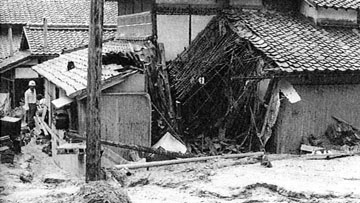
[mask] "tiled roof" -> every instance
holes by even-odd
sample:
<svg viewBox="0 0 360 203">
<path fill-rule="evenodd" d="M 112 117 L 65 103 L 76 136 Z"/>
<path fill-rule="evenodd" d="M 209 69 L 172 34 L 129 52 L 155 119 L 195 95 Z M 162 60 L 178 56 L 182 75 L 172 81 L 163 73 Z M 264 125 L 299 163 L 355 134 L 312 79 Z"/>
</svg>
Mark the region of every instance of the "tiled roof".
<svg viewBox="0 0 360 203">
<path fill-rule="evenodd" d="M 352 9 L 356 9 L 360 8 L 360 0 L 308 0 L 316 5 L 322 7 L 337 8 Z"/>
<path fill-rule="evenodd" d="M 234 30 L 239 34 L 239 36 L 248 40 L 257 48 L 275 61 L 278 66 L 271 71 L 284 71 L 288 72 L 301 71 L 309 71 L 338 70 L 342 71 L 349 70 L 360 70 L 360 38 L 355 32 L 358 30 L 341 29 L 343 30 L 333 28 L 328 31 L 322 28 L 316 27 L 301 16 L 265 11 L 246 11 L 242 12 L 233 12 L 227 16 L 234 26 Z"/>
<path fill-rule="evenodd" d="M 90 0 L 0 0 L 0 24 L 15 24 L 38 23 L 42 23 L 44 16 L 48 19 L 48 24 L 89 24 L 90 4 Z M 117 1 L 105 1 L 104 6 L 104 24 L 116 24 L 117 14 L 118 12 Z"/>
<path fill-rule="evenodd" d="M 84 46 L 88 44 L 88 39 L 89 37 L 87 28 L 81 29 L 82 28 L 77 29 L 65 28 L 50 28 L 49 26 L 47 37 L 47 49 L 44 49 L 44 36 L 42 28 L 35 28 L 25 27 L 24 31 L 31 53 L 37 55 L 37 54 L 41 55 L 45 55 L 60 54 L 64 50 L 69 50 Z M 103 35 L 104 40 L 115 37 L 116 30 L 109 29 L 111 30 L 104 30 Z"/>
<path fill-rule="evenodd" d="M 63 89 L 69 97 L 75 97 L 83 94 L 86 89 L 87 83 L 88 54 L 88 49 L 86 48 L 84 49 L 61 55 L 59 57 L 49 60 L 37 65 L 32 67 L 35 71 L 53 83 L 57 86 Z M 108 65 L 103 65 L 102 74 L 102 84 L 106 84 L 108 82 L 113 80 L 114 78 L 119 79 L 124 78 L 137 72 L 137 70 L 129 69 L 121 71 L 116 71 L 122 68 L 122 65 L 110 64 Z M 121 42 L 109 42 L 103 44 L 103 52 L 109 53 L 113 51 L 116 52 L 123 52 L 121 53 L 132 52 L 136 48 L 129 43 Z M 69 61 L 73 61 L 75 68 L 68 71 L 67 68 Z"/>
<path fill-rule="evenodd" d="M 5 59 L 9 57 L 10 55 L 10 42 L 7 33 L 3 32 L 1 32 L 0 35 L 0 62 Z M 14 53 L 18 51 L 20 47 L 21 35 L 22 34 L 17 34 L 13 33 L 13 49 Z"/>
<path fill-rule="evenodd" d="M 30 52 L 26 51 L 17 51 L 19 52 L 15 52 L 14 55 L 3 60 L 0 60 L 0 74 L 4 72 L 5 72 L 10 69 L 15 65 L 20 63 L 29 59 L 30 55 L 31 55 Z"/>
</svg>

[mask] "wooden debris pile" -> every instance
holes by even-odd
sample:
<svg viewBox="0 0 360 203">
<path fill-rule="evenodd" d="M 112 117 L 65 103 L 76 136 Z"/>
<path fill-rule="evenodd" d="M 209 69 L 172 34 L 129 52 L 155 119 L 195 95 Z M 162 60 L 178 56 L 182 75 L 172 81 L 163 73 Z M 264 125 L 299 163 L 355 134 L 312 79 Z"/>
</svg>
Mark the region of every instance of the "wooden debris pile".
<svg viewBox="0 0 360 203">
<path fill-rule="evenodd" d="M 274 65 L 272 61 L 255 48 L 247 41 L 242 39 L 228 26 L 224 19 L 214 18 L 209 24 L 198 36 L 193 42 L 191 46 L 169 65 L 172 82 L 172 86 L 177 102 L 181 104 L 181 108 L 177 108 L 179 130 L 188 144 L 190 150 L 199 153 L 213 154 L 234 153 L 254 150 L 258 150 L 262 144 L 259 138 L 259 129 L 263 126 L 266 109 L 264 104 L 259 99 L 257 92 L 261 76 L 265 74 L 263 70 L 267 67 Z M 234 76 L 243 79 L 233 80 Z M 269 94 L 264 101 L 269 101 Z"/>
<path fill-rule="evenodd" d="M 343 120 L 339 118 L 335 117 L 333 117 L 337 122 L 329 125 L 325 133 L 326 137 L 329 139 L 332 144 L 341 146 L 345 145 L 352 146 L 360 144 L 360 130 Z"/>
<path fill-rule="evenodd" d="M 360 130 L 356 127 L 352 125 L 344 120 L 340 118 L 333 116 L 333 118 L 336 122 L 328 125 L 328 127 L 323 135 L 318 136 L 312 135 L 302 137 L 302 143 L 300 151 L 312 152 L 316 154 L 319 150 L 324 153 L 329 151 L 339 153 L 346 153 L 351 154 L 360 152 Z"/>
</svg>

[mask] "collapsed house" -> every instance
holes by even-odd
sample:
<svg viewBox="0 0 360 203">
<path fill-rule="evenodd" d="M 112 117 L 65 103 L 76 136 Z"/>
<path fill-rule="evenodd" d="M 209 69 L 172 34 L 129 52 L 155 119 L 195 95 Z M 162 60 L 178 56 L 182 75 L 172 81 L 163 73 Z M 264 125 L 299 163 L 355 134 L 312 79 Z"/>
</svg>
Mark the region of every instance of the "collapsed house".
<svg viewBox="0 0 360 203">
<path fill-rule="evenodd" d="M 355 17 L 357 13 L 352 4 L 340 6 L 335 3 L 317 2 L 310 4 L 306 1 L 300 1 L 296 12 L 285 12 L 273 10 L 228 10 L 215 17 L 191 44 L 189 48 L 180 55 L 168 66 L 172 77 L 172 86 L 179 107 L 178 120 L 182 132 L 190 142 L 192 150 L 201 152 L 224 153 L 265 149 L 270 152 L 283 153 L 298 153 L 302 137 L 312 135 L 319 136 L 324 134 L 329 124 L 336 122 L 331 116 L 336 116 L 355 124 L 360 122 L 358 101 L 360 56 L 358 21 Z"/>
</svg>

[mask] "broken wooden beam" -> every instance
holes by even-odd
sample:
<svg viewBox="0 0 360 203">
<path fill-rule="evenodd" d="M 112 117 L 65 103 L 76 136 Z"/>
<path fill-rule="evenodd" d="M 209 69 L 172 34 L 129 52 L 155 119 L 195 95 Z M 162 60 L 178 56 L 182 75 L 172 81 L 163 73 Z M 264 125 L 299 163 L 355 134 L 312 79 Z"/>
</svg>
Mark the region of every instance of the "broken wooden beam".
<svg viewBox="0 0 360 203">
<path fill-rule="evenodd" d="M 127 149 L 149 153 L 162 155 L 166 156 L 170 158 L 185 158 L 194 157 L 194 155 L 189 153 L 184 154 L 182 153 L 168 151 L 163 149 L 161 150 L 143 146 L 131 144 L 126 144 L 119 142 L 109 141 L 105 140 L 101 140 L 101 144 L 103 144 L 109 146 L 117 147 Z M 68 136 L 71 138 L 73 138 L 81 140 L 86 140 L 86 138 L 80 136 L 74 133 L 70 132 L 68 132 Z"/>
<path fill-rule="evenodd" d="M 308 155 L 307 154 L 306 159 L 311 160 L 328 160 L 333 159 L 346 157 L 350 156 L 354 156 L 356 154 L 352 153 L 336 153 L 334 154 L 322 154 Z"/>
<path fill-rule="evenodd" d="M 249 153 L 233 154 L 214 156 L 198 157 L 182 159 L 173 160 L 159 161 L 143 163 L 137 163 L 118 165 L 114 166 L 114 169 L 120 169 L 124 168 L 131 169 L 137 169 L 142 168 L 157 167 L 169 165 L 180 164 L 184 163 L 197 162 L 210 160 L 215 159 L 233 159 L 237 158 L 254 157 L 259 157 L 264 155 L 264 153 L 262 152 L 256 152 L 252 153 Z"/>
</svg>

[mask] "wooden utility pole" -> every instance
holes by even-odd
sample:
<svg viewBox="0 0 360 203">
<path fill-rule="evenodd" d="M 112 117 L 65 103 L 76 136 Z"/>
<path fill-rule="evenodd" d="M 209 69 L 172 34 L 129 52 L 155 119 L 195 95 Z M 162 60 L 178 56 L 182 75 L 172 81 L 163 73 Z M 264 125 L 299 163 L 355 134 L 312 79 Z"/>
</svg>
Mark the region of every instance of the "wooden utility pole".
<svg viewBox="0 0 360 203">
<path fill-rule="evenodd" d="M 100 180 L 101 166 L 101 159 L 100 152 L 101 148 L 100 141 L 101 137 L 100 106 L 101 89 L 102 59 L 101 55 L 102 53 L 102 40 L 103 16 L 104 0 L 91 0 L 90 13 L 89 39 L 88 56 L 88 72 L 87 95 L 87 106 L 86 129 L 87 140 L 86 143 L 86 182 Z"/>
</svg>

